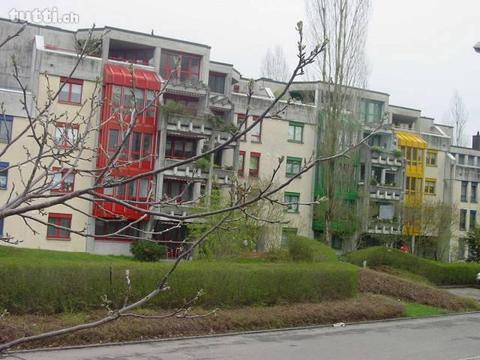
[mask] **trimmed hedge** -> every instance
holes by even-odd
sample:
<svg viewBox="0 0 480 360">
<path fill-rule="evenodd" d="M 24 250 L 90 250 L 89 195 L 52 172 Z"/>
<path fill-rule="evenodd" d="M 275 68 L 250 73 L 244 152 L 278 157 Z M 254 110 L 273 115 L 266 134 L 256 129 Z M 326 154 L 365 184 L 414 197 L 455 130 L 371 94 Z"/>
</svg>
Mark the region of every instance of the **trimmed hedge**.
<svg viewBox="0 0 480 360">
<path fill-rule="evenodd" d="M 186 299 L 192 298 L 201 288 L 206 292 L 199 300 L 198 305 L 209 307 L 231 307 L 247 305 L 267 305 L 303 302 L 317 302 L 350 298 L 357 294 L 358 269 L 350 264 L 334 263 L 246 263 L 193 261 L 181 264 L 172 277 L 170 283 L 171 290 L 156 297 L 148 306 L 153 307 L 171 308 L 182 305 Z M 79 254 L 79 260 L 72 254 L 65 254 L 71 261 L 51 260 L 46 254 L 39 254 L 37 261 L 31 261 L 32 253 L 27 251 L 27 256 L 5 256 L 0 249 L 0 308 L 5 308 L 12 313 L 52 313 L 70 311 L 81 311 L 99 307 L 104 293 L 115 304 L 122 303 L 125 289 L 124 278 L 125 269 L 129 269 L 132 282 L 131 299 L 137 299 L 152 290 L 160 277 L 172 265 L 168 263 L 141 263 L 133 260 L 108 258 Z M 59 258 L 60 253 L 55 253 L 54 259 Z"/>
<path fill-rule="evenodd" d="M 480 264 L 468 263 L 443 263 L 418 257 L 411 254 L 405 254 L 398 250 L 382 247 L 374 247 L 353 252 L 346 256 L 346 260 L 361 267 L 364 260 L 367 260 L 367 266 L 374 267 L 384 265 L 404 270 L 423 276 L 436 285 L 470 285 L 475 283 L 476 275 L 480 270 Z"/>
<path fill-rule="evenodd" d="M 337 255 L 334 250 L 325 244 L 317 240 L 311 239 L 307 237 L 295 235 L 288 238 L 288 251 L 290 256 L 292 260 L 297 261 L 338 261 Z"/>
</svg>

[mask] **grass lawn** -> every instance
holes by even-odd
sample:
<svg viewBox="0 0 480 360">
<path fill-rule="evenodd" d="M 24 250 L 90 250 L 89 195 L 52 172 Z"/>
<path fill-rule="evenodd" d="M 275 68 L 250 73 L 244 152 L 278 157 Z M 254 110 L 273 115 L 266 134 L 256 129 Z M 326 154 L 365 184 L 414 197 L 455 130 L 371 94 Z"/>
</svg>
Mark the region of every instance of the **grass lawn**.
<svg viewBox="0 0 480 360">
<path fill-rule="evenodd" d="M 427 305 L 415 303 L 405 303 L 405 316 L 408 317 L 422 317 L 440 315 L 447 314 L 448 312 L 447 310 Z"/>
</svg>

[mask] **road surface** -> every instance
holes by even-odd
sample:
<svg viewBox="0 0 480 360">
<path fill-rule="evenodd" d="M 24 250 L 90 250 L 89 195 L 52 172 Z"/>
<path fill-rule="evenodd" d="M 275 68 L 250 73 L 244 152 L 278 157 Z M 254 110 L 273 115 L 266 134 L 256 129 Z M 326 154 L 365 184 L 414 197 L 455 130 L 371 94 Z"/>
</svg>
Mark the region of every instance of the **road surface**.
<svg viewBox="0 0 480 360">
<path fill-rule="evenodd" d="M 266 360 L 271 359 L 291 359 L 340 360 L 344 359 L 381 360 L 413 359 L 426 360 L 432 359 L 439 360 L 480 360 L 480 314 L 469 314 L 435 318 L 385 322 L 381 323 L 350 325 L 343 327 L 314 328 L 308 329 L 213 337 L 95 347 L 57 351 L 18 353 L 7 356 L 7 359 L 64 360 L 129 360 L 228 359 Z"/>
<path fill-rule="evenodd" d="M 467 288 L 452 288 L 446 289 L 446 290 L 455 295 L 460 296 L 472 298 L 476 300 L 480 301 L 480 288 L 477 288 L 469 287 Z"/>
</svg>

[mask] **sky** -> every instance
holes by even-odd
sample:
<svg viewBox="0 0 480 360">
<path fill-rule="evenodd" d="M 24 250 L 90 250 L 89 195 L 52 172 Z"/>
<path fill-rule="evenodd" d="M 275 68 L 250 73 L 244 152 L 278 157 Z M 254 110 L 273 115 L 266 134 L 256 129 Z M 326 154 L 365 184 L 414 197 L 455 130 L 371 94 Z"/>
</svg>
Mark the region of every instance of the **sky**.
<svg viewBox="0 0 480 360">
<path fill-rule="evenodd" d="M 457 90 L 461 96 L 469 114 L 466 132 L 469 136 L 480 129 L 480 55 L 474 52 L 473 45 L 480 40 L 480 0 L 372 0 L 367 49 L 370 70 L 368 84 L 370 89 L 389 93 L 391 104 L 421 109 L 423 115 L 433 117 L 440 123 L 445 123 L 453 92 Z M 182 39 L 211 45 L 211 59 L 234 64 L 244 77 L 259 77 L 262 58 L 268 48 L 278 45 L 282 46 L 291 65 L 296 61 L 296 33 L 294 29 L 298 20 L 306 20 L 304 0 L 196 0 L 158 1 L 136 0 L 132 1 L 116 0 L 0 0 L 0 17 L 8 18 L 13 9 L 21 11 L 56 7 L 58 14 L 73 13 L 78 15 L 78 23 L 59 25 L 65 28 L 91 27 L 94 22 L 99 28 L 107 25 L 149 33 L 153 30 L 158 35 Z"/>
</svg>

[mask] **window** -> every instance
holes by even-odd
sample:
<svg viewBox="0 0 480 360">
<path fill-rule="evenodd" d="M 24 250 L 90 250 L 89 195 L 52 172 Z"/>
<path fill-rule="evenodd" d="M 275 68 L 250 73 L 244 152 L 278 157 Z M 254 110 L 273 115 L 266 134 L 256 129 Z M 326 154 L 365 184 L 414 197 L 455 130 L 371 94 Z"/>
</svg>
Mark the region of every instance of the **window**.
<svg viewBox="0 0 480 360">
<path fill-rule="evenodd" d="M 466 224 L 467 210 L 463 209 L 460 210 L 459 228 L 461 231 L 465 231 L 466 229 Z"/>
<path fill-rule="evenodd" d="M 475 156 L 469 155 L 468 158 L 468 165 L 470 166 L 474 166 L 475 162 Z"/>
<path fill-rule="evenodd" d="M 249 170 L 249 175 L 253 177 L 258 177 L 259 173 L 260 158 L 261 154 L 256 152 L 252 152 L 250 153 Z"/>
<path fill-rule="evenodd" d="M 466 181 L 462 181 L 461 184 L 461 202 L 467 202 L 467 196 L 468 182 Z"/>
<path fill-rule="evenodd" d="M 251 141 L 256 143 L 260 143 L 261 142 L 262 124 L 263 120 L 259 122 L 250 130 Z M 259 118 L 257 117 L 253 117 L 252 119 L 252 123 L 256 121 Z"/>
<path fill-rule="evenodd" d="M 472 230 L 476 227 L 476 221 L 477 211 L 471 209 L 470 214 L 469 229 Z"/>
<path fill-rule="evenodd" d="M 83 83 L 83 80 L 75 79 L 71 79 L 63 77 L 60 80 L 60 86 L 63 85 L 58 96 L 58 101 L 64 103 L 77 104 L 81 104 Z"/>
<path fill-rule="evenodd" d="M 115 197 L 121 199 L 127 199 L 131 200 L 142 201 L 146 200 L 150 192 L 152 184 L 152 177 L 144 177 L 146 178 L 141 178 L 135 181 L 130 182 L 126 184 L 122 184 L 110 187 L 105 187 L 103 190 L 103 194 L 109 196 Z M 111 183 L 115 183 L 123 179 L 117 177 L 105 181 L 105 184 Z"/>
<path fill-rule="evenodd" d="M 8 183 L 8 171 L 9 163 L 7 162 L 0 162 L 0 189 L 4 190 L 7 189 Z"/>
<path fill-rule="evenodd" d="M 163 182 L 163 193 L 165 198 L 175 201 L 175 202 L 180 203 L 193 200 L 193 185 L 188 183 L 184 181 L 172 180 L 168 179 Z"/>
<path fill-rule="evenodd" d="M 296 236 L 298 232 L 298 229 L 296 228 L 289 227 L 285 227 L 281 229 L 283 230 L 282 231 L 281 246 L 283 247 L 288 245 L 288 239 L 293 236 Z"/>
<path fill-rule="evenodd" d="M 303 133 L 304 125 L 301 123 L 294 122 L 290 122 L 289 124 L 288 131 L 288 141 L 290 142 L 294 142 L 303 143 Z"/>
<path fill-rule="evenodd" d="M 152 134 L 136 132 L 132 132 L 129 140 L 124 143 L 117 159 L 119 160 L 126 161 L 129 159 L 129 154 L 131 160 L 149 160 L 152 155 L 152 143 L 153 139 Z M 110 158 L 114 155 L 123 141 L 123 135 L 121 134 L 119 129 L 109 129 L 108 134 L 108 154 Z"/>
<path fill-rule="evenodd" d="M 435 151 L 428 150 L 426 153 L 426 165 L 432 167 L 436 167 L 437 165 L 437 152 Z"/>
<path fill-rule="evenodd" d="M 463 154 L 459 154 L 458 157 L 458 163 L 461 164 L 465 164 L 465 155 Z"/>
<path fill-rule="evenodd" d="M 163 50 L 161 56 L 161 66 L 162 76 L 165 80 L 169 78 L 178 79 L 181 81 L 187 81 L 198 82 L 200 73 L 200 63 L 201 57 L 197 55 Z"/>
<path fill-rule="evenodd" d="M 302 164 L 302 160 L 301 158 L 291 157 L 287 157 L 286 168 L 286 176 L 289 177 L 293 176 L 299 173 L 301 169 Z"/>
<path fill-rule="evenodd" d="M 361 102 L 361 118 L 365 123 L 369 123 L 380 122 L 383 116 L 383 103 L 381 102 L 363 99 Z"/>
<path fill-rule="evenodd" d="M 4 218 L 1 218 L 0 221 L 0 237 L 3 237 L 4 233 Z"/>
<path fill-rule="evenodd" d="M 212 92 L 220 93 L 223 94 L 225 90 L 225 82 L 226 74 L 214 72 L 210 72 L 209 75 L 209 87 Z"/>
<path fill-rule="evenodd" d="M 196 141 L 189 139 L 177 137 L 167 137 L 165 155 L 166 158 L 187 159 L 193 157 L 196 153 Z"/>
<path fill-rule="evenodd" d="M 431 195 L 435 195 L 436 191 L 436 179 L 425 179 L 425 194 Z"/>
<path fill-rule="evenodd" d="M 140 231 L 137 229 L 142 227 L 144 222 L 136 223 L 132 227 L 132 223 L 128 221 L 109 221 L 95 220 L 95 238 L 103 240 L 111 239 L 116 240 L 131 240 L 132 237 L 137 238 L 140 236 Z"/>
<path fill-rule="evenodd" d="M 471 190 L 470 199 L 471 203 L 477 203 L 478 183 L 476 182 L 472 182 L 471 185 Z"/>
<path fill-rule="evenodd" d="M 246 118 L 244 114 L 237 114 L 237 125 L 239 129 L 240 132 L 244 131 L 246 129 L 247 121 L 246 123 Z M 240 141 L 246 141 L 246 134 L 245 134 L 240 137 Z"/>
<path fill-rule="evenodd" d="M 56 226 L 49 225 L 47 228 L 47 239 L 70 239 L 70 230 L 65 230 L 71 228 L 71 221 L 73 215 L 69 214 L 49 213 L 48 218 L 48 223 Z M 62 228 L 67 228 L 63 230 Z"/>
<path fill-rule="evenodd" d="M 1 115 L 0 113 L 0 142 L 4 142 L 9 143 L 11 139 L 12 135 L 12 133 L 13 117 L 8 115 Z"/>
<path fill-rule="evenodd" d="M 74 190 L 75 173 L 72 169 L 69 173 L 69 169 L 61 169 L 55 168 L 52 170 L 57 171 L 53 175 L 51 191 L 65 193 L 70 192 Z"/>
<path fill-rule="evenodd" d="M 76 142 L 78 138 L 79 126 L 78 124 L 65 123 L 58 122 L 55 124 L 55 128 L 54 141 L 56 146 L 62 147 L 69 148 L 73 146 Z"/>
<path fill-rule="evenodd" d="M 406 194 L 408 195 L 412 195 L 421 194 L 422 190 L 422 186 L 423 180 L 420 178 L 411 177 L 407 177 L 406 180 Z"/>
<path fill-rule="evenodd" d="M 284 202 L 289 205 L 287 205 L 287 212 L 292 213 L 298 213 L 299 211 L 299 206 L 300 194 L 298 193 L 290 192 L 286 192 L 284 196 Z"/>
<path fill-rule="evenodd" d="M 239 154 L 239 163 L 238 176 L 242 176 L 244 175 L 245 161 L 245 151 L 240 151 Z"/>
</svg>

